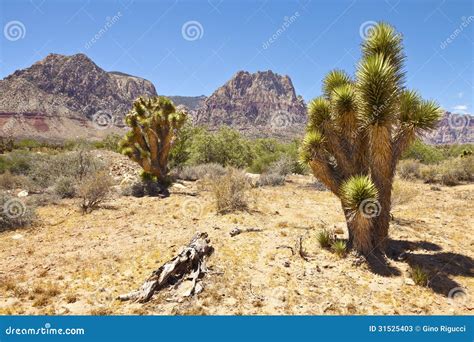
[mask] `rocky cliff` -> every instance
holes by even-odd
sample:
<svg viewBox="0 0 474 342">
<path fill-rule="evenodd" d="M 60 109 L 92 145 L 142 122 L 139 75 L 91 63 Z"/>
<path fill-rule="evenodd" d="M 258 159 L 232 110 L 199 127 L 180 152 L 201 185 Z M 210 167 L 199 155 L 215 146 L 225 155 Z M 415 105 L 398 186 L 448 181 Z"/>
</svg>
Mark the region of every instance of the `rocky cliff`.
<svg viewBox="0 0 474 342">
<path fill-rule="evenodd" d="M 16 71 L 11 75 L 0 81 L 0 127 L 13 131 L 15 136 L 24 137 L 57 138 L 61 139 L 82 136 L 100 136 L 105 134 L 104 130 L 116 129 L 121 126 L 123 117 L 129 109 L 133 100 L 141 95 L 156 95 L 156 91 L 152 83 L 141 78 L 116 72 L 107 72 L 100 68 L 84 54 L 69 56 L 50 54 L 44 59 L 25 69 Z"/>
<path fill-rule="evenodd" d="M 437 128 L 425 136 L 424 139 L 427 143 L 434 144 L 451 144 L 458 143 L 456 144 L 474 143 L 474 116 L 467 114 L 457 114 L 446 112 L 438 124 Z"/>
<path fill-rule="evenodd" d="M 222 125 L 228 125 L 241 130 L 258 131 L 262 132 L 263 127 L 267 132 L 271 131 L 286 130 L 291 131 L 291 127 L 302 126 L 306 121 L 306 109 L 303 99 L 297 96 L 291 80 L 288 76 L 282 76 L 270 71 L 251 73 L 244 71 L 239 71 L 226 83 L 205 100 L 196 113 L 194 119 L 194 123 L 216 127 Z"/>
</svg>

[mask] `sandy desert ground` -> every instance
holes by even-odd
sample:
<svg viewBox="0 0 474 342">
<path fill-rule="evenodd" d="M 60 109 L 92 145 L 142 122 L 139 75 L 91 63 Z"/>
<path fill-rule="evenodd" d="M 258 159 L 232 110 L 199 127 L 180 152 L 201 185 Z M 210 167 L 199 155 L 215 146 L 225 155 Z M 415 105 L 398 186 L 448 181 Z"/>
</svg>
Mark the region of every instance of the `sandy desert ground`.
<svg viewBox="0 0 474 342">
<path fill-rule="evenodd" d="M 343 259 L 317 245 L 316 236 L 321 229 L 332 229 L 342 237 L 345 233 L 345 226 L 338 199 L 330 193 L 316 189 L 310 176 L 289 176 L 285 186 L 252 188 L 252 211 L 223 215 L 216 214 L 211 193 L 203 189 L 199 182 L 187 182 L 173 187 L 171 196 L 164 199 L 115 196 L 98 210 L 86 216 L 77 211 L 77 200 L 65 200 L 38 210 L 38 222 L 34 227 L 0 233 L 0 314 L 80 314 L 227 315 L 282 314 L 303 315 L 402 314 L 472 314 L 474 307 L 474 224 L 472 216 L 474 205 L 474 184 L 451 187 L 436 187 L 418 182 L 399 182 L 409 193 L 405 202 L 394 207 L 390 246 L 399 252 L 398 258 L 389 260 L 392 274 L 382 274 L 351 254 Z M 117 296 L 138 288 L 150 273 L 172 257 L 189 241 L 196 231 L 207 232 L 216 251 L 208 260 L 211 272 L 203 278 L 204 291 L 196 296 L 177 301 L 172 290 L 164 290 L 156 294 L 150 302 L 143 304 L 117 301 Z M 429 287 L 415 285 L 409 275 L 410 265 L 419 265 L 429 273 Z M 308 262 L 301 258 L 295 246 L 302 237 L 304 251 L 312 258 Z M 231 237 L 230 231 L 236 227 L 261 229 Z"/>
</svg>

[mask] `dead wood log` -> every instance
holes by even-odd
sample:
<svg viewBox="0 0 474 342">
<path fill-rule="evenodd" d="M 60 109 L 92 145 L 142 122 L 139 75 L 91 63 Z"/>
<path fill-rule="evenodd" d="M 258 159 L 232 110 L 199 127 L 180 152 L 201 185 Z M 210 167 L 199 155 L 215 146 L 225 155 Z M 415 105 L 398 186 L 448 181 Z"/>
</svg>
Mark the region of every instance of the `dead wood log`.
<svg viewBox="0 0 474 342">
<path fill-rule="evenodd" d="M 207 271 L 206 262 L 206 258 L 211 255 L 214 249 L 210 244 L 207 233 L 196 233 L 188 245 L 183 248 L 181 252 L 152 273 L 150 277 L 146 280 L 139 290 L 135 291 L 119 296 L 118 299 L 124 301 L 130 300 L 142 303 L 148 302 L 156 291 L 158 291 L 169 286 L 176 288 L 184 289 L 180 294 L 181 297 L 187 297 L 202 291 L 201 279 Z"/>
</svg>

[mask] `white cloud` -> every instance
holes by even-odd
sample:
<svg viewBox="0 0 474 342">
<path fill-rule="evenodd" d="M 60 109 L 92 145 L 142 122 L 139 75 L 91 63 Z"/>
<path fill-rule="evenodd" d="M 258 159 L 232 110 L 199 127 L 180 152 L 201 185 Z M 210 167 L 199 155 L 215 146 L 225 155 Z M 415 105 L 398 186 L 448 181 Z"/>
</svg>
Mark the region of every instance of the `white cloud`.
<svg viewBox="0 0 474 342">
<path fill-rule="evenodd" d="M 463 92 L 460 92 L 456 95 L 458 95 L 458 98 L 463 98 L 464 94 Z"/>
<path fill-rule="evenodd" d="M 468 112 L 468 107 L 467 105 L 463 105 L 459 104 L 461 105 L 454 105 L 456 106 L 452 107 L 452 111 L 455 113 L 462 114 L 467 114 Z"/>
</svg>

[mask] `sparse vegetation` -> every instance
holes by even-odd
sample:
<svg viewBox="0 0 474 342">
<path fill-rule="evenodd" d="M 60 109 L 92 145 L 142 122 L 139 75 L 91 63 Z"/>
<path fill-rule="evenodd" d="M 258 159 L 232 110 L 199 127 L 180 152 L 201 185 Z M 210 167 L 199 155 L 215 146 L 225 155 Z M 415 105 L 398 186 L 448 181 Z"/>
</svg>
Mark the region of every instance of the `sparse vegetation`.
<svg viewBox="0 0 474 342">
<path fill-rule="evenodd" d="M 54 193 L 60 198 L 74 198 L 76 194 L 76 184 L 74 179 L 70 177 L 63 177 L 59 178 L 54 186 Z"/>
<path fill-rule="evenodd" d="M 226 173 L 226 174 L 211 181 L 211 188 L 215 201 L 217 212 L 221 214 L 229 213 L 235 211 L 247 210 L 249 207 L 249 196 L 250 182 L 243 171 L 231 168 Z"/>
<path fill-rule="evenodd" d="M 423 286 L 428 286 L 429 276 L 427 272 L 424 269 L 417 265 L 414 266 L 410 268 L 410 276 L 416 285 Z"/>
<path fill-rule="evenodd" d="M 346 256 L 347 252 L 347 244 L 345 241 L 341 240 L 334 240 L 331 245 L 331 249 L 338 257 L 342 258 Z"/>
<path fill-rule="evenodd" d="M 317 240 L 320 246 L 320 247 L 324 248 L 329 249 L 333 243 L 334 239 L 330 231 L 325 229 L 317 233 Z"/>
<path fill-rule="evenodd" d="M 109 193 L 112 184 L 108 176 L 105 172 L 98 172 L 88 178 L 84 179 L 80 186 L 78 191 L 78 195 L 81 200 L 80 207 L 84 213 L 89 213 L 98 208 L 101 203 L 106 200 Z"/>
</svg>

